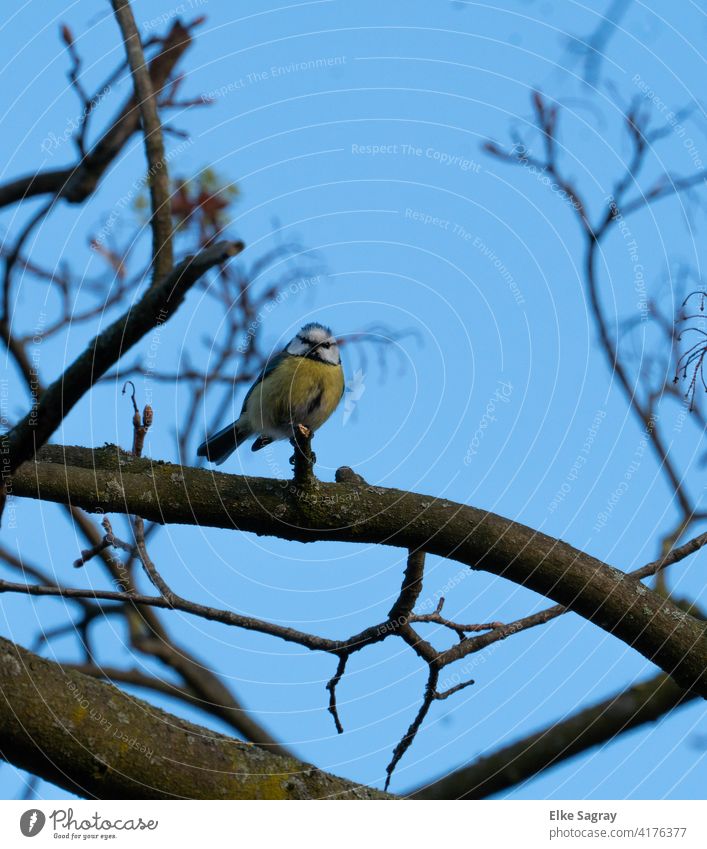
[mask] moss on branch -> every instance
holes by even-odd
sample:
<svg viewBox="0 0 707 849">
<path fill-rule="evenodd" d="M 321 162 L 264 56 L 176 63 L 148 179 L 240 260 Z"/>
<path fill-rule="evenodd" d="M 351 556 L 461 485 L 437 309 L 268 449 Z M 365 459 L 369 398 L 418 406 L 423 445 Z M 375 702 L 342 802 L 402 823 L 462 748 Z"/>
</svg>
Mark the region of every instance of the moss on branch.
<svg viewBox="0 0 707 849">
<path fill-rule="evenodd" d="M 108 799 L 164 798 L 217 799 L 360 799 L 386 798 L 385 794 L 331 775 L 290 757 L 281 756 L 180 719 L 100 681 L 40 657 L 0 637 L 0 757 L 81 796 Z"/>
</svg>

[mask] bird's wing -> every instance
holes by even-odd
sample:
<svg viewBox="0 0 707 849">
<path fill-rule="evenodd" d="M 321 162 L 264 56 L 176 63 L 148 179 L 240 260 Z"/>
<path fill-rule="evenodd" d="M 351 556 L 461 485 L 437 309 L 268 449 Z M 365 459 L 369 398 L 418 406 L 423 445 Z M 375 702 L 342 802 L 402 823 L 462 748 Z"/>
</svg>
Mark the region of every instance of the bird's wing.
<svg viewBox="0 0 707 849">
<path fill-rule="evenodd" d="M 255 388 L 267 378 L 281 363 L 284 359 L 290 356 L 285 349 L 268 361 L 248 391 L 244 399 L 241 415 L 245 412 L 249 399 Z"/>
</svg>

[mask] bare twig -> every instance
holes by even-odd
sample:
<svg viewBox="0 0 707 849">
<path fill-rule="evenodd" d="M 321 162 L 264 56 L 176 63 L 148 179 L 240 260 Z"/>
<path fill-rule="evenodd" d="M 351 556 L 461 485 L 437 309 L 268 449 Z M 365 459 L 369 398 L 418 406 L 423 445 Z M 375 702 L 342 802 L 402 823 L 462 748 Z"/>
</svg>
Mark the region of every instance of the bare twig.
<svg viewBox="0 0 707 849">
<path fill-rule="evenodd" d="M 704 373 L 704 366 L 707 355 L 707 335 L 701 326 L 689 326 L 677 335 L 678 343 L 688 333 L 697 333 L 698 341 L 681 354 L 676 362 L 673 382 L 677 384 L 680 378 L 687 379 L 688 371 L 692 370 L 685 397 L 689 400 L 690 412 L 695 410 L 695 397 L 698 376 L 700 378 L 703 389 L 707 392 L 707 384 Z M 692 320 L 698 320 L 703 326 L 705 322 L 704 308 L 705 304 L 705 292 L 701 290 L 689 293 L 682 303 L 683 310 L 693 296 L 697 296 L 699 300 L 699 315 L 689 314 L 679 316 L 677 320 L 685 322 Z"/>
<path fill-rule="evenodd" d="M 465 639 L 465 634 L 470 632 L 502 629 L 506 626 L 501 622 L 495 621 L 487 623 L 471 624 L 463 624 L 457 623 L 442 616 L 441 613 L 445 600 L 443 596 L 439 600 L 436 610 L 428 614 L 413 614 L 409 619 L 410 622 L 417 623 L 427 623 L 438 624 L 455 632 L 461 641 Z"/>
<path fill-rule="evenodd" d="M 131 546 L 115 536 L 109 519 L 106 515 L 102 521 L 102 523 L 105 533 L 102 539 L 89 549 L 85 549 L 81 551 L 81 556 L 73 562 L 74 568 L 80 568 L 94 557 L 107 549 L 111 547 L 123 550 L 123 551 L 132 552 Z"/>
<path fill-rule="evenodd" d="M 342 653 L 339 657 L 338 665 L 334 675 L 327 684 L 325 688 L 329 691 L 330 697 L 328 709 L 334 720 L 337 732 L 341 735 L 344 731 L 338 712 L 336 693 L 336 688 L 344 674 L 347 662 L 350 655 L 347 653 Z"/>
<path fill-rule="evenodd" d="M 599 23 L 592 32 L 585 36 L 571 36 L 569 44 L 570 50 L 580 56 L 583 64 L 583 75 L 584 81 L 588 86 L 593 86 L 597 83 L 602 62 L 606 59 L 606 49 L 611 38 L 617 30 L 622 17 L 626 14 L 632 0 L 612 0 L 606 11 L 599 15 Z"/>
<path fill-rule="evenodd" d="M 82 160 L 86 155 L 85 141 L 88 129 L 90 115 L 95 106 L 95 100 L 89 96 L 82 83 L 80 78 L 82 66 L 82 60 L 75 43 L 73 34 L 65 23 L 60 29 L 62 38 L 68 50 L 72 63 L 68 75 L 71 85 L 78 97 L 82 110 L 78 131 L 74 138 L 79 154 Z"/>
<path fill-rule="evenodd" d="M 132 389 L 131 400 L 133 407 L 133 440 L 132 453 L 138 457 L 142 455 L 146 434 L 153 422 L 154 416 L 152 406 L 146 405 L 141 416 L 136 401 L 136 391 L 135 386 L 132 380 L 127 380 L 122 389 L 122 394 L 126 394 L 127 386 L 130 385 Z"/>
<path fill-rule="evenodd" d="M 18 593 L 34 596 L 60 597 L 70 599 L 82 599 L 116 601 L 141 606 L 147 606 L 160 609 L 175 609 L 198 616 L 205 619 L 278 637 L 286 641 L 297 643 L 311 649 L 338 654 L 345 644 L 339 641 L 311 635 L 286 627 L 245 616 L 195 603 L 174 595 L 169 601 L 165 596 L 148 596 L 135 592 L 74 588 L 16 583 L 7 581 L 0 581 L 0 593 Z"/>
<path fill-rule="evenodd" d="M 647 564 L 640 568 L 629 573 L 633 578 L 642 579 L 654 575 L 671 565 L 680 561 L 699 550 L 707 544 L 707 532 L 701 534 L 677 548 L 671 550 L 660 558 Z"/>
<path fill-rule="evenodd" d="M 137 553 L 150 580 L 170 606 L 174 606 L 173 603 L 177 598 L 159 573 L 154 563 L 149 556 L 145 541 L 144 520 L 137 515 L 134 520 L 134 529 Z"/>
<path fill-rule="evenodd" d="M 2 288 L 2 313 L 0 320 L 4 325 L 9 325 L 11 317 L 10 312 L 11 286 L 13 269 L 28 237 L 39 222 L 43 220 L 50 211 L 54 203 L 53 198 L 49 203 L 42 205 L 38 211 L 30 218 L 16 240 L 14 246 L 5 257 L 5 265 Z"/>
</svg>

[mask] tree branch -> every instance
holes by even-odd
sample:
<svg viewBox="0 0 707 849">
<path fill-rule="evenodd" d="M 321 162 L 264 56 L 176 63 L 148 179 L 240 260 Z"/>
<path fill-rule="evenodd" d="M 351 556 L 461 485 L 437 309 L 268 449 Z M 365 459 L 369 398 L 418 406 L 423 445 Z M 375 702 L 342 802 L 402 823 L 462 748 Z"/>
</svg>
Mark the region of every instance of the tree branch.
<svg viewBox="0 0 707 849">
<path fill-rule="evenodd" d="M 316 492 L 300 497 L 290 489 L 291 482 L 236 476 L 134 458 L 113 446 L 97 450 L 63 446 L 45 446 L 35 462 L 26 464 L 12 478 L 12 494 L 58 502 L 71 501 L 87 510 L 136 514 L 153 521 L 229 528 L 302 541 L 331 540 L 401 546 L 450 558 L 508 579 L 548 597 L 573 610 L 624 641 L 676 679 L 682 686 L 707 696 L 707 637 L 704 624 L 629 576 L 560 541 L 518 523 L 472 507 L 417 494 L 354 483 L 319 483 Z"/>
<path fill-rule="evenodd" d="M 101 799 L 176 798 L 213 799 L 367 799 L 392 797 L 323 772 L 291 757 L 282 757 L 183 720 L 102 682 L 42 658 L 6 640 L 0 638 L 0 757 L 78 795 Z"/>
<path fill-rule="evenodd" d="M 172 227 L 169 178 L 161 125 L 149 71 L 146 62 L 141 41 L 130 5 L 129 0 L 111 0 L 115 15 L 121 30 L 132 75 L 138 106 L 142 120 L 142 130 L 148 164 L 149 186 L 152 210 L 151 222 L 153 241 L 153 284 L 173 270 Z"/>
</svg>

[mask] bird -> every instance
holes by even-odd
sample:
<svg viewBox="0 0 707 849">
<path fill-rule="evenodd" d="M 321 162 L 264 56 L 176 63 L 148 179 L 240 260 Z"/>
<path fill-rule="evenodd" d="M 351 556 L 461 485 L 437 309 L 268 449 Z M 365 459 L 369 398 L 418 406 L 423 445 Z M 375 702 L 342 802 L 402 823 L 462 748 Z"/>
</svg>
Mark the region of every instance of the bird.
<svg viewBox="0 0 707 849">
<path fill-rule="evenodd" d="M 302 327 L 282 351 L 270 359 L 246 394 L 240 416 L 237 420 L 206 439 L 197 449 L 197 454 L 220 466 L 241 444 L 252 436 L 257 436 L 251 449 L 256 452 L 276 440 L 293 438 L 297 429 L 306 438 L 322 426 L 336 409 L 344 393 L 345 380 L 337 341 L 330 328 L 312 321 Z"/>
</svg>

